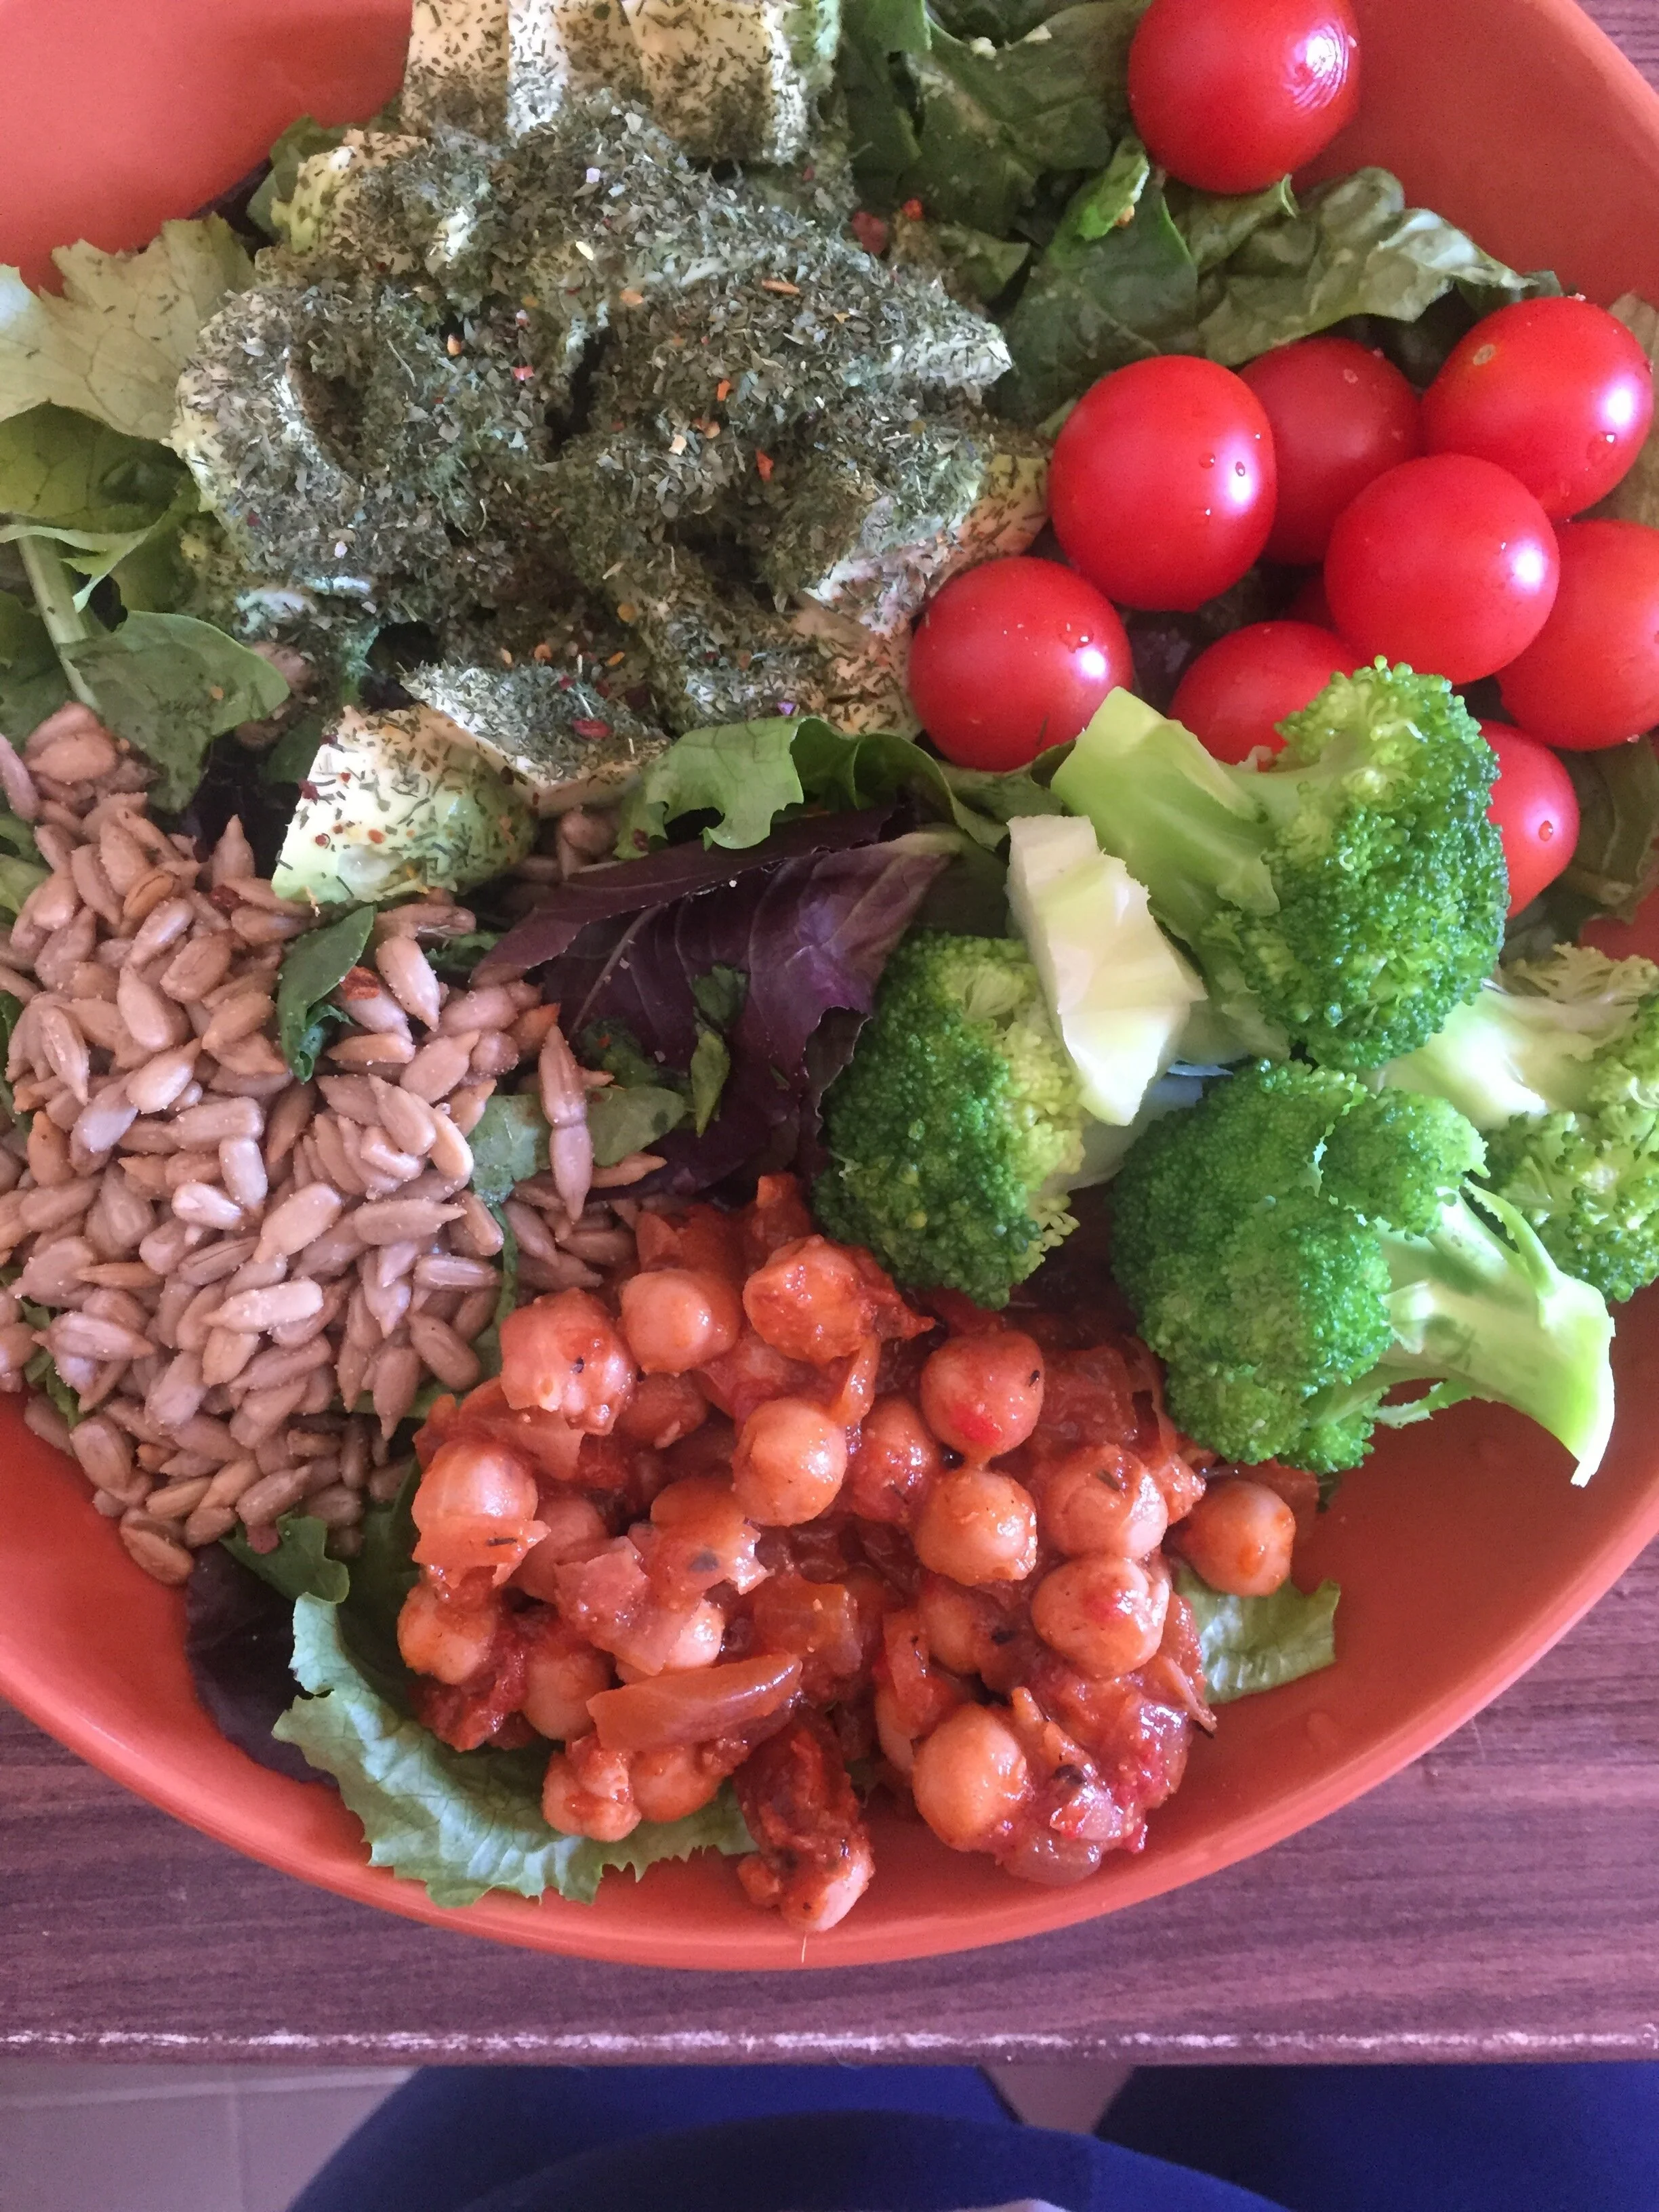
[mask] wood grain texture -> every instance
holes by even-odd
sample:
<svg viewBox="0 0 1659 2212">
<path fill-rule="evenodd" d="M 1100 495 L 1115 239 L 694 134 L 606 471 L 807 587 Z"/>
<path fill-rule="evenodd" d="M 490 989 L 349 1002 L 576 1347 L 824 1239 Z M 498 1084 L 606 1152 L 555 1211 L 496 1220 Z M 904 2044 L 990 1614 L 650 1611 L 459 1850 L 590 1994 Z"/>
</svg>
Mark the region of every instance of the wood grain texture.
<svg viewBox="0 0 1659 2212">
<path fill-rule="evenodd" d="M 422 1927 L 337 1899 L 243 1860 L 152 1810 L 0 1707 L 0 2052 L 138 2059 L 688 2061 L 834 2059 L 1380 2059 L 1640 2056 L 1659 2049 L 1659 1559 L 1650 1555 L 1559 1647 L 1486 1712 L 1386 1787 L 1273 1851 L 1194 1887 L 1073 1932 L 954 1958 L 890 1968 L 769 1976 L 668 1974 L 536 1956 Z M 1589 11 L 1659 85 L 1659 0 L 1601 0 Z"/>
</svg>

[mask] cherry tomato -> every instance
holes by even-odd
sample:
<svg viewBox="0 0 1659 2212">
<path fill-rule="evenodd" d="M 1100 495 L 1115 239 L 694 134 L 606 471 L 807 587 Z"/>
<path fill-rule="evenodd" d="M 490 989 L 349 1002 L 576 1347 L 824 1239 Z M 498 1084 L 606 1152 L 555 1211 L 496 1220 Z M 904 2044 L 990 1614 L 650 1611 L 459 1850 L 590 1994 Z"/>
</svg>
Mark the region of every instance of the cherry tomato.
<svg viewBox="0 0 1659 2212">
<path fill-rule="evenodd" d="M 1576 792 L 1568 771 L 1554 751 L 1519 729 L 1483 720 L 1480 727 L 1498 758 L 1499 772 L 1487 813 L 1500 831 L 1510 888 L 1510 915 L 1518 913 L 1561 874 L 1571 859 L 1578 836 L 1580 816 Z"/>
<path fill-rule="evenodd" d="M 1659 723 L 1659 531 L 1631 521 L 1595 520 L 1567 524 L 1559 529 L 1560 586 L 1552 613 L 1533 643 L 1500 672 L 1499 687 L 1504 707 L 1524 728 L 1549 745 L 1587 750 L 1623 742 Z"/>
<path fill-rule="evenodd" d="M 1090 582 L 1057 562 L 1021 556 L 991 561 L 962 573 L 945 585 L 919 617 L 910 643 L 908 683 L 915 713 L 939 750 L 958 766 L 1002 771 L 1022 767 L 1045 748 L 1077 736 L 1111 689 L 1133 684 L 1130 644 L 1116 611 Z"/>
<path fill-rule="evenodd" d="M 1312 159 L 1353 116 L 1358 98 L 1358 26 L 1346 0 L 1152 0 L 1134 35 L 1128 59 L 1128 98 L 1135 125 L 1153 161 L 1190 185 L 1220 194 L 1252 193 Z"/>
<path fill-rule="evenodd" d="M 1422 451 L 1419 400 L 1404 375 L 1385 360 L 1350 339 L 1322 336 L 1275 348 L 1238 372 L 1261 403 L 1272 425 L 1278 474 L 1278 506 L 1265 552 L 1273 560 L 1296 565 L 1322 559 L 1336 516 L 1368 483 Z"/>
<path fill-rule="evenodd" d="M 1560 297 L 1513 303 L 1483 319 L 1455 348 L 1422 399 L 1423 429 L 1426 450 L 1478 455 L 1509 470 L 1533 492 L 1552 519 L 1577 514 L 1605 495 L 1626 474 L 1646 436 L 1654 412 L 1653 375 L 1643 346 L 1613 315 L 1583 299 Z"/>
<path fill-rule="evenodd" d="M 1323 568 L 1326 591 L 1338 628 L 1365 660 L 1379 653 L 1460 684 L 1503 669 L 1539 635 L 1556 595 L 1559 563 L 1554 532 L 1536 499 L 1516 478 L 1491 462 L 1444 453 L 1407 461 L 1376 479 L 1338 516 Z"/>
<path fill-rule="evenodd" d="M 1192 611 L 1231 586 L 1261 555 L 1272 525 L 1277 480 L 1271 428 L 1259 402 L 1234 373 L 1196 356 L 1170 356 L 1135 362 L 1102 379 L 1082 397 L 1058 435 L 1049 472 L 1049 513 L 1061 545 L 1074 565 L 1111 599 L 1143 610 Z"/>
<path fill-rule="evenodd" d="M 1336 628 L 1326 592 L 1322 572 L 1316 570 L 1306 576 L 1285 611 L 1285 618 L 1323 629 L 1333 629 Z"/>
<path fill-rule="evenodd" d="M 1198 656 L 1184 673 L 1170 706 L 1170 715 L 1194 733 L 1217 759 L 1241 764 L 1258 745 L 1277 753 L 1284 744 L 1275 726 L 1286 716 L 1310 704 L 1334 674 L 1351 672 L 1355 662 L 1352 652 L 1334 632 L 1297 621 L 1276 621 L 1249 625 L 1226 635 Z"/>
</svg>

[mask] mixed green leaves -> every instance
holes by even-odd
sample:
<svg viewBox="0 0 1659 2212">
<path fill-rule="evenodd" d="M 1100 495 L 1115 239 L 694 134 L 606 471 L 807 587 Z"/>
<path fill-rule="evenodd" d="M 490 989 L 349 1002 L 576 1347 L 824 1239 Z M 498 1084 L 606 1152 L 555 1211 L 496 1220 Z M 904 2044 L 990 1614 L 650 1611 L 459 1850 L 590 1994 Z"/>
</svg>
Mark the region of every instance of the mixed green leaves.
<svg viewBox="0 0 1659 2212">
<path fill-rule="evenodd" d="M 634 859 L 686 817 L 700 817 L 706 846 L 742 849 L 761 844 L 776 826 L 807 806 L 854 810 L 877 805 L 909 791 L 924 807 L 988 849 L 1002 844 L 1012 814 L 1056 809 L 1042 781 L 1054 764 L 1046 757 L 1030 772 L 976 779 L 949 768 L 909 738 L 886 732 L 847 733 L 817 716 L 763 720 L 695 731 L 679 738 L 647 771 L 620 812 L 617 858 Z"/>
<path fill-rule="evenodd" d="M 511 1195 L 515 1186 L 549 1167 L 549 1128 L 538 1102 L 526 1096 L 496 1092 L 488 1101 L 469 1138 L 473 1161 L 471 1187 L 486 1205 L 496 1209 Z"/>
<path fill-rule="evenodd" d="M 1334 1617 L 1340 1594 L 1339 1585 L 1328 1580 L 1306 1595 L 1288 1581 L 1269 1596 L 1235 1597 L 1214 1591 L 1188 1568 L 1182 1567 L 1176 1575 L 1176 1589 L 1192 1608 L 1198 1633 L 1210 1703 L 1218 1704 L 1278 1687 L 1334 1663 Z"/>
<path fill-rule="evenodd" d="M 203 327 L 227 296 L 252 283 L 252 264 L 224 221 L 212 216 L 204 220 L 165 223 L 155 242 L 137 254 L 106 254 L 84 242 L 58 250 L 53 258 L 63 281 L 62 297 L 32 294 L 15 269 L 0 265 L 0 421 L 46 404 L 88 416 L 131 437 L 167 442 L 173 434 L 174 388 Z"/>
<path fill-rule="evenodd" d="M 323 1522 L 308 1514 L 291 1513 L 281 1516 L 276 1524 L 279 1540 L 275 1550 L 258 1552 L 240 1534 L 231 1534 L 220 1540 L 234 1558 L 290 1601 L 307 1595 L 335 1606 L 346 1597 L 351 1587 L 351 1576 L 346 1564 L 326 1554 L 329 1530 Z"/>
<path fill-rule="evenodd" d="M 279 976 L 276 1000 L 277 1042 L 289 1066 L 301 1081 L 309 1081 L 331 1029 L 343 1024 L 343 1017 L 331 1003 L 334 993 L 362 957 L 373 927 L 374 910 L 362 907 L 295 940 L 283 960 Z"/>
<path fill-rule="evenodd" d="M 153 801 L 167 810 L 184 807 L 199 784 L 205 755 L 213 738 L 243 722 L 262 720 L 278 710 L 290 696 L 288 682 L 268 661 L 209 623 L 186 615 L 134 612 L 116 630 L 94 630 L 84 641 L 63 647 L 63 657 L 90 690 L 98 714 L 107 727 L 135 745 L 161 772 L 152 790 Z"/>
<path fill-rule="evenodd" d="M 345 1804 L 362 1823 L 372 1863 L 424 1884 L 434 1904 L 470 1905 L 494 1888 L 534 1899 L 550 1890 L 569 1899 L 591 1903 L 606 1869 L 624 1867 L 637 1875 L 663 1858 L 683 1858 L 705 1848 L 738 1856 L 753 1847 L 729 1789 L 702 1811 L 670 1825 L 642 1824 L 621 1844 L 609 1846 L 556 1832 L 541 1815 L 539 1799 L 544 1755 L 538 1751 L 456 1753 L 376 1693 L 348 1651 L 335 1607 L 312 1595 L 295 1603 L 294 1671 L 305 1692 L 276 1723 L 277 1739 L 298 1746 L 312 1765 L 334 1776 Z"/>
</svg>

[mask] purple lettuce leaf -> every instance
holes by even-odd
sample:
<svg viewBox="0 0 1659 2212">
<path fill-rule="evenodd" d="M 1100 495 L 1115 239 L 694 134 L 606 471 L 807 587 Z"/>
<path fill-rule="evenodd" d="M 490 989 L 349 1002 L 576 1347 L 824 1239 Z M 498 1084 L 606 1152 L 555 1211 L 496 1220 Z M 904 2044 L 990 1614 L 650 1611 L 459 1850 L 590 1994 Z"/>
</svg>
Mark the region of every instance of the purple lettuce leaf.
<svg viewBox="0 0 1659 2212">
<path fill-rule="evenodd" d="M 531 969 L 564 955 L 585 929 L 732 881 L 749 872 L 823 853 L 868 844 L 879 836 L 894 809 L 891 804 L 847 812 L 812 815 L 783 824 L 760 843 L 747 848 L 705 848 L 699 840 L 583 871 L 556 888 L 480 960 L 474 975 L 478 985 L 516 979 Z"/>
<path fill-rule="evenodd" d="M 717 1113 L 702 1135 L 682 1127 L 656 1144 L 665 1167 L 635 1189 L 693 1195 L 738 1171 L 787 1166 L 816 1123 L 817 1100 L 850 1054 L 859 1024 L 871 1012 L 883 967 L 954 849 L 939 833 L 925 831 L 895 841 L 791 861 L 647 911 L 605 942 L 590 933 L 544 972 L 544 995 L 562 1004 L 562 1024 L 574 1039 L 606 1023 L 625 1029 L 658 1065 L 683 1072 L 697 1040 L 693 981 L 717 966 L 739 969 L 749 980 L 744 1007 L 726 1039 L 732 1061 Z"/>
</svg>

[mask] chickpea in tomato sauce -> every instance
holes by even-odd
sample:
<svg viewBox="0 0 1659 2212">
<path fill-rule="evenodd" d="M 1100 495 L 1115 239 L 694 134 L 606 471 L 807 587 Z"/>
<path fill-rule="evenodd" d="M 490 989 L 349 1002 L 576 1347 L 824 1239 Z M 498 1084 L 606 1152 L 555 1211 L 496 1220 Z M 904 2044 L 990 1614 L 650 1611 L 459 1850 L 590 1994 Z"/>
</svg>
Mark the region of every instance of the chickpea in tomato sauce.
<svg viewBox="0 0 1659 2212">
<path fill-rule="evenodd" d="M 1165 1540 L 1218 1589 L 1255 1594 L 1288 1574 L 1297 1516 L 1267 1482 L 1209 1475 L 1168 1421 L 1152 1355 L 1106 1324 L 1030 1311 L 1013 1322 L 940 1299 L 941 1317 L 902 1297 L 870 1255 L 817 1234 L 793 1178 L 769 1176 L 740 1212 L 701 1205 L 639 1214 L 635 1261 L 608 1290 L 543 1296 L 502 1324 L 502 1373 L 460 1400 L 440 1399 L 417 1440 L 420 1578 L 404 1603 L 398 1635 L 427 1724 L 455 1746 L 548 1744 L 544 1812 L 561 1831 L 619 1842 L 641 1821 L 683 1818 L 732 1781 L 757 1848 L 738 1871 L 746 1894 L 805 1933 L 830 1928 L 857 1902 L 876 1862 L 854 1771 L 908 1799 L 940 1841 L 1045 1884 L 1084 1879 L 1109 1850 L 1141 1847 L 1148 1814 L 1179 1784 L 1194 1728 L 1210 1726 L 1195 1631 L 1164 1559 Z"/>
</svg>

